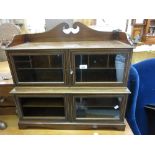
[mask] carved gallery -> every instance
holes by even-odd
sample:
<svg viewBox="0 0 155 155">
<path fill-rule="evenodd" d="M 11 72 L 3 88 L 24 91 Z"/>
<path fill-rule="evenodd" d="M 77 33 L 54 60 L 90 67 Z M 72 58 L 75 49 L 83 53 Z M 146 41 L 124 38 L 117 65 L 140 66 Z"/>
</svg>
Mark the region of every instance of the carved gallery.
<svg viewBox="0 0 155 155">
<path fill-rule="evenodd" d="M 55 135 L 64 134 L 82 134 L 119 135 L 155 135 L 155 82 L 153 82 L 155 78 L 155 39 L 155 19 L 129 19 L 123 20 L 116 24 L 113 20 L 97 19 L 49 19 L 32 21 L 27 19 L 0 19 L 0 135 L 51 134 Z"/>
</svg>

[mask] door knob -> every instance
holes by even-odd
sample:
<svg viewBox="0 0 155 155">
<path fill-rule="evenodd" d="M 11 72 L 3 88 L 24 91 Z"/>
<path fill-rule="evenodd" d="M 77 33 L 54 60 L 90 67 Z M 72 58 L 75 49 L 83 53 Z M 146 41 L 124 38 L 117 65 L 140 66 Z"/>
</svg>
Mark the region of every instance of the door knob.
<svg viewBox="0 0 155 155">
<path fill-rule="evenodd" d="M 70 75 L 74 74 L 73 73 L 73 70 L 70 70 Z"/>
<path fill-rule="evenodd" d="M 5 99 L 4 97 L 0 97 L 0 103 L 2 103 L 6 100 Z"/>
</svg>

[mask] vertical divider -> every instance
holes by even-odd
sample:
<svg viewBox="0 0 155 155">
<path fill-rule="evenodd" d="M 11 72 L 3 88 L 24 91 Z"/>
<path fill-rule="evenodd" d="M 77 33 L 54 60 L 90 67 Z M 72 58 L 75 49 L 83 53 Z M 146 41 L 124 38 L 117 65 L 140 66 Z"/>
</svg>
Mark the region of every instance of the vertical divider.
<svg viewBox="0 0 155 155">
<path fill-rule="evenodd" d="M 68 85 L 68 80 L 67 75 L 68 77 L 67 72 L 67 55 L 66 57 L 67 53 L 66 50 L 60 50 L 60 51 L 62 54 L 62 63 L 63 67 L 62 65 L 63 73 L 63 77 L 65 86 L 66 85 Z"/>
<path fill-rule="evenodd" d="M 69 54 L 68 50 L 63 50 L 64 54 L 63 55 L 63 59 L 64 69 L 64 73 L 65 81 L 66 85 L 69 85 L 70 80 L 69 79 L 69 61 L 68 63 L 69 59 Z"/>
<path fill-rule="evenodd" d="M 75 73 L 76 75 L 75 70 L 75 63 L 74 56 L 72 52 L 68 50 L 68 75 L 69 79 L 68 77 L 69 82 L 69 86 L 72 86 L 75 81 Z M 72 75 L 71 73 L 72 71 Z"/>
<path fill-rule="evenodd" d="M 131 61 L 133 52 L 130 52 L 128 49 L 126 61 L 124 62 L 126 62 L 124 68 L 124 72 L 123 81 L 124 85 L 126 83 L 127 84 L 128 77 L 129 73 L 129 69 L 131 64 L 132 59 Z M 128 61 L 127 62 L 127 60 L 128 60 Z"/>
<path fill-rule="evenodd" d="M 120 106 L 121 107 L 120 112 L 120 120 L 123 121 L 124 121 L 125 110 L 126 104 L 123 103 L 127 103 L 127 96 L 125 95 L 124 94 L 123 99 Z"/>
<path fill-rule="evenodd" d="M 89 55 L 87 55 L 88 57 L 88 67 L 87 65 L 88 69 L 90 65 L 89 59 Z"/>
<path fill-rule="evenodd" d="M 109 67 L 109 54 L 107 54 L 107 70 Z"/>
<path fill-rule="evenodd" d="M 48 57 L 49 67 L 47 68 L 51 68 L 52 66 L 51 67 L 51 62 L 50 55 L 48 55 Z"/>
<path fill-rule="evenodd" d="M 74 94 L 70 95 L 70 106 L 71 110 L 70 108 L 71 118 L 72 123 L 76 118 L 76 111 L 75 113 L 76 109 L 75 104 L 74 95 L 72 95 Z"/>
<path fill-rule="evenodd" d="M 72 122 L 73 121 L 73 117 L 72 113 L 73 109 L 72 107 L 73 103 L 72 105 L 73 101 L 72 100 L 72 95 L 66 94 L 65 95 L 65 108 L 66 112 L 67 120 L 68 121 Z"/>
<path fill-rule="evenodd" d="M 32 69 L 32 60 L 30 55 L 29 58 L 30 66 Z"/>
<path fill-rule="evenodd" d="M 80 73 L 81 73 L 80 76 L 80 82 L 84 81 L 83 80 L 83 70 L 81 68 Z M 79 56 L 81 57 L 81 62 L 80 60 L 81 64 L 80 65 L 84 64 L 83 63 L 82 60 L 83 62 L 82 58 L 83 60 L 83 55 Z"/>
</svg>

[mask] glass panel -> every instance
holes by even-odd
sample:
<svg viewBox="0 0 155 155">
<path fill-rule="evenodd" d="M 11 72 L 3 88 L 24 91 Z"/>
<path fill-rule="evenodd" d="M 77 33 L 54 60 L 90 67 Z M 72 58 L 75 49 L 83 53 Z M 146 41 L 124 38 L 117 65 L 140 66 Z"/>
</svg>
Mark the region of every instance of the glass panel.
<svg viewBox="0 0 155 155">
<path fill-rule="evenodd" d="M 115 83 L 116 79 L 116 70 L 114 69 L 108 69 L 110 70 L 106 69 L 84 69 L 86 70 L 77 69 L 76 72 L 76 81 L 79 82 L 100 82 L 105 81 L 103 82 L 110 81 L 114 81 Z"/>
<path fill-rule="evenodd" d="M 87 64 L 88 66 L 88 55 L 76 55 L 75 58 L 75 66 L 78 67 L 83 64 Z"/>
<path fill-rule="evenodd" d="M 17 68 L 31 68 L 31 66 L 29 62 L 27 61 L 28 62 L 24 61 L 26 62 L 22 61 L 20 62 L 15 62 L 16 69 Z"/>
<path fill-rule="evenodd" d="M 52 68 L 57 68 L 58 67 L 62 68 L 63 67 L 63 63 L 62 60 L 63 62 L 62 55 L 58 54 L 59 55 L 54 55 L 50 56 L 50 63 Z"/>
<path fill-rule="evenodd" d="M 107 67 L 108 55 L 90 55 L 89 58 L 89 67 L 97 67 L 98 68 L 103 67 Z"/>
<path fill-rule="evenodd" d="M 17 72 L 18 78 L 20 82 L 63 82 L 63 69 L 19 69 Z"/>
<path fill-rule="evenodd" d="M 28 56 L 13 56 L 14 61 L 29 61 L 30 59 L 30 57 Z"/>
<path fill-rule="evenodd" d="M 27 98 L 21 97 L 23 98 L 19 98 L 20 103 L 22 108 L 23 116 L 36 116 L 34 117 L 41 116 L 52 116 L 65 117 L 64 102 L 64 98 L 62 97 L 49 98 L 47 97 L 33 97 Z"/>
<path fill-rule="evenodd" d="M 77 97 L 75 98 L 76 110 L 76 117 L 79 118 L 110 118 L 114 118 L 119 119 L 120 115 L 120 111 L 119 108 L 122 101 L 122 97 Z"/>
<path fill-rule="evenodd" d="M 63 67 L 62 60 L 63 56 L 62 54 L 59 54 L 55 55 L 38 55 L 20 56 L 13 56 L 14 61 L 17 74 L 19 82 L 63 82 Z"/>
<path fill-rule="evenodd" d="M 34 68 L 49 68 L 50 66 L 49 67 L 50 63 L 48 57 L 49 56 L 45 56 L 44 55 L 40 56 L 31 56 L 31 61 L 33 69 Z"/>
<path fill-rule="evenodd" d="M 112 54 L 113 55 L 109 55 L 109 63 L 108 64 L 110 68 L 115 68 L 115 59 L 116 55 Z"/>
<path fill-rule="evenodd" d="M 75 55 L 75 65 L 76 69 L 75 73 L 76 78 L 76 82 L 123 82 L 125 66 L 126 61 L 127 57 L 127 54 L 100 54 L 98 55 L 93 54 L 89 55 Z"/>
</svg>

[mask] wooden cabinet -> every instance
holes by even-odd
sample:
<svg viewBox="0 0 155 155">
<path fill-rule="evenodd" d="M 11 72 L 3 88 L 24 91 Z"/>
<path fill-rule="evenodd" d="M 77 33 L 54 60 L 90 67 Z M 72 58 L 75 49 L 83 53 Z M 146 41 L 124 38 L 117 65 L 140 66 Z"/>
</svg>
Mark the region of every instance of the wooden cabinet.
<svg viewBox="0 0 155 155">
<path fill-rule="evenodd" d="M 141 23 L 137 23 L 137 20 L 136 19 L 132 19 L 132 37 L 136 42 L 134 43 L 138 43 L 139 41 L 143 43 L 144 44 L 155 44 L 155 19 L 145 19 L 141 20 Z"/>
<path fill-rule="evenodd" d="M 155 44 L 155 19 L 145 19 L 144 22 L 146 26 L 144 27 L 144 31 L 143 35 L 142 40 L 145 44 Z"/>
<path fill-rule="evenodd" d="M 146 26 L 146 22 L 145 24 L 144 19 L 141 19 L 140 21 L 136 19 L 132 19 L 131 22 L 132 29 L 131 32 L 131 36 L 134 42 L 134 43 L 138 43 L 142 41 L 142 39 L 144 32 L 144 27 Z"/>
<path fill-rule="evenodd" d="M 49 32 L 38 34 L 20 35 L 15 37 L 13 41 L 6 50 L 14 82 L 16 86 L 11 92 L 15 99 L 18 110 L 19 118 L 19 128 L 45 128 L 68 129 L 90 129 L 107 128 L 123 130 L 125 129 L 124 118 L 126 108 L 127 98 L 130 92 L 127 87 L 127 82 L 133 47 L 129 43 L 125 33 L 121 32 L 102 32 L 93 30 L 80 23 L 74 23 L 73 28 L 79 27 L 79 32 L 76 33 L 71 31 L 68 35 L 64 33 L 63 29 L 68 27 L 67 23 L 62 23 Z"/>
</svg>

